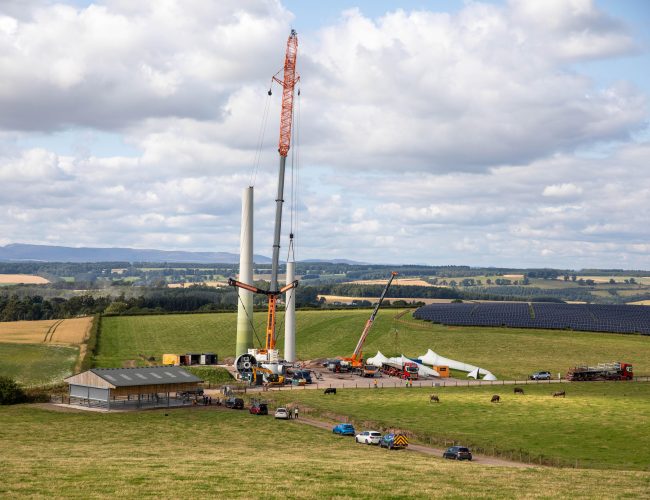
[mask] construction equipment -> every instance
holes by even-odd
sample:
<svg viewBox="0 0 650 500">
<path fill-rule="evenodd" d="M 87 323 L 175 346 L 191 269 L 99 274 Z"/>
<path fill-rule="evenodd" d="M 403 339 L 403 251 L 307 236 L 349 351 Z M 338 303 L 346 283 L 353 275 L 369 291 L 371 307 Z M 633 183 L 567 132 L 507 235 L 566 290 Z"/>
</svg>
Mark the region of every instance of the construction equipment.
<svg viewBox="0 0 650 500">
<path fill-rule="evenodd" d="M 398 363 L 388 362 L 382 364 L 381 372 L 389 376 L 395 376 L 405 380 L 416 380 L 419 376 L 419 368 L 417 363 L 408 361 Z"/>
<path fill-rule="evenodd" d="M 565 378 L 570 381 L 586 381 L 609 380 L 633 380 L 633 368 L 631 364 L 618 362 L 602 363 L 595 366 L 576 366 L 568 371 Z"/>
<path fill-rule="evenodd" d="M 393 280 L 398 273 L 396 272 L 391 272 L 391 275 L 384 289 L 381 294 L 377 303 L 374 309 L 366 323 L 358 342 L 351 357 L 344 358 L 340 358 L 342 366 L 346 363 L 354 370 L 360 370 L 363 366 L 363 358 L 362 349 L 380 307 Z"/>
<path fill-rule="evenodd" d="M 296 31 L 292 29 L 287 44 L 282 80 L 278 77 L 279 71 L 272 79 L 283 87 L 282 98 L 279 145 L 278 150 L 280 159 L 276 205 L 271 278 L 269 290 L 262 290 L 250 284 L 243 283 L 233 279 L 228 280 L 228 285 L 239 287 L 253 292 L 268 295 L 268 308 L 265 347 L 256 351 L 257 360 L 271 362 L 273 357 L 277 359 L 277 351 L 274 354 L 276 342 L 276 303 L 279 296 L 288 291 L 298 286 L 298 281 L 296 280 L 282 288 L 278 289 L 278 277 L 280 242 L 285 172 L 287 155 L 290 148 L 293 113 L 293 104 L 295 87 L 300 78 L 297 74 L 296 67 L 298 41 Z"/>
</svg>

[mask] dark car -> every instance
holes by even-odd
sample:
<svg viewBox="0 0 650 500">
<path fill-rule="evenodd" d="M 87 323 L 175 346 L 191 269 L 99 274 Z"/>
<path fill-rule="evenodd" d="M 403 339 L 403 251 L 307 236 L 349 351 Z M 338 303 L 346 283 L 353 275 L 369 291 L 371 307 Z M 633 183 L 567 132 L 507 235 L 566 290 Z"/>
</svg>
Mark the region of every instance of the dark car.
<svg viewBox="0 0 650 500">
<path fill-rule="evenodd" d="M 550 380 L 551 378 L 551 373 L 548 371 L 539 371 L 530 375 L 529 378 L 531 380 Z"/>
<path fill-rule="evenodd" d="M 408 439 L 405 435 L 401 434 L 394 434 L 390 433 L 392 434 L 387 434 L 382 437 L 379 443 L 380 447 L 385 448 L 391 449 L 395 449 L 406 448 L 408 445 Z"/>
<path fill-rule="evenodd" d="M 249 411 L 251 414 L 262 415 L 268 415 L 268 407 L 266 403 L 255 403 L 250 407 Z"/>
<path fill-rule="evenodd" d="M 232 398 L 227 398 L 225 401 L 225 405 L 227 408 L 238 409 L 243 409 L 244 407 L 244 403 L 243 399 L 231 397 Z"/>
<path fill-rule="evenodd" d="M 460 460 L 467 460 L 472 461 L 472 455 L 469 449 L 465 447 L 457 446 L 452 446 L 446 450 L 443 454 L 443 458 L 449 459 Z"/>
</svg>

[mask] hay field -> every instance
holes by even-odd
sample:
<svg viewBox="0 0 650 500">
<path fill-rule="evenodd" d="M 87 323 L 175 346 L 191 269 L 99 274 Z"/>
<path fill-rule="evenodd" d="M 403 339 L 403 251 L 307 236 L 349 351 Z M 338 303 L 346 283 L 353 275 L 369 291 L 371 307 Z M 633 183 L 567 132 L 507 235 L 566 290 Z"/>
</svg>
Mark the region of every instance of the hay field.
<svg viewBox="0 0 650 500">
<path fill-rule="evenodd" d="M 407 286 L 416 286 L 435 287 L 440 285 L 433 285 L 427 282 L 420 278 L 400 278 L 398 275 L 393 281 L 392 285 Z M 348 282 L 352 284 L 365 285 L 385 285 L 389 279 L 376 279 L 374 280 L 359 280 Z"/>
<path fill-rule="evenodd" d="M 0 285 L 13 284 L 47 284 L 51 282 L 43 277 L 33 275 L 23 274 L 0 274 Z"/>
<path fill-rule="evenodd" d="M 650 304 L 650 300 L 643 300 L 639 301 L 633 302 L 628 303 L 628 305 L 640 305 L 649 306 Z"/>
<path fill-rule="evenodd" d="M 361 301 L 366 300 L 375 304 L 379 297 L 358 297 L 348 296 L 326 295 L 318 295 L 318 299 L 323 298 L 328 303 L 338 302 L 343 303 L 351 303 L 355 300 Z M 420 298 L 397 298 L 392 297 L 385 299 L 390 301 L 391 303 L 398 300 L 403 300 L 409 302 L 421 302 L 426 304 L 439 303 L 449 303 L 454 299 L 442 299 Z"/>
<path fill-rule="evenodd" d="M 30 321 L 0 322 L 0 343 L 10 343 L 33 344 L 43 343 L 65 345 L 75 345 L 83 343 L 87 337 L 92 323 L 93 317 L 78 318 L 62 320 L 56 319 L 50 320 Z"/>
<path fill-rule="evenodd" d="M 376 447 L 355 445 L 351 438 L 335 436 L 330 432 L 291 421 L 279 421 L 242 412 L 198 408 L 110 414 L 57 412 L 31 407 L 17 406 L 0 409 L 0 442 L 2 470 L 0 497 L 111 498 L 368 498 L 579 498 L 647 498 L 650 473 L 635 471 L 579 470 L 531 467 L 527 468 L 486 467 L 476 463 L 459 463 L 417 453 L 381 450 Z"/>
</svg>

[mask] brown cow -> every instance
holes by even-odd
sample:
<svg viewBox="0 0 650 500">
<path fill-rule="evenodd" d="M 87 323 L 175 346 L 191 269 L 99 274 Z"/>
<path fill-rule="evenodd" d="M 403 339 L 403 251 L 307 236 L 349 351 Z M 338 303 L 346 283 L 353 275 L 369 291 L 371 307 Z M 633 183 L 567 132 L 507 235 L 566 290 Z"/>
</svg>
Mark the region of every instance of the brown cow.
<svg viewBox="0 0 650 500">
<path fill-rule="evenodd" d="M 439 403 L 440 401 L 438 396 L 434 394 L 433 393 L 430 397 L 430 403 L 436 402 L 434 403 Z"/>
<path fill-rule="evenodd" d="M 500 396 L 498 395 L 493 395 L 491 399 L 491 402 L 494 403 L 499 403 L 500 401 Z"/>
<path fill-rule="evenodd" d="M 566 392 L 564 391 L 553 392 L 553 397 L 563 397 L 563 399 L 566 395 Z"/>
<path fill-rule="evenodd" d="M 524 395 L 524 391 L 523 388 L 514 387 L 514 394 L 519 394 Z"/>
</svg>

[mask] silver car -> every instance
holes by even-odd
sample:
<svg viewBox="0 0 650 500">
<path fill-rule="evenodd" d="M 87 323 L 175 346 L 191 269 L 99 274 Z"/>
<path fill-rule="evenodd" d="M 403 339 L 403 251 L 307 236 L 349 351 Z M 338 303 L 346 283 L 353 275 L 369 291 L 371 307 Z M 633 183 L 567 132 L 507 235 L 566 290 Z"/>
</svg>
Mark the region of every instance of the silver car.
<svg viewBox="0 0 650 500">
<path fill-rule="evenodd" d="M 532 380 L 551 380 L 551 373 L 547 371 L 539 371 L 532 374 L 528 377 Z"/>
<path fill-rule="evenodd" d="M 355 441 L 358 443 L 372 445 L 370 444 L 379 445 L 381 438 L 381 433 L 374 431 L 365 431 L 360 433 L 355 436 Z"/>
</svg>

